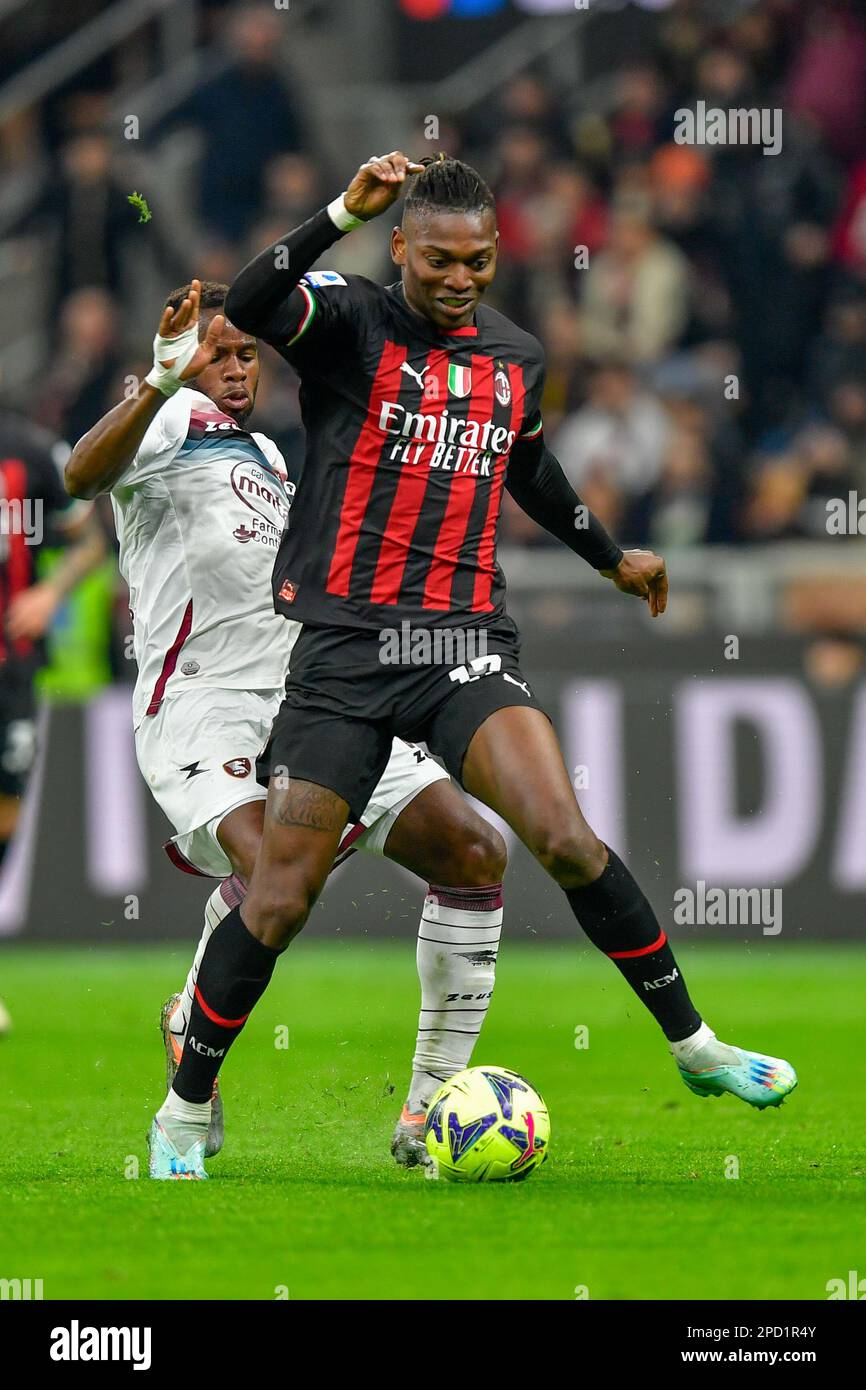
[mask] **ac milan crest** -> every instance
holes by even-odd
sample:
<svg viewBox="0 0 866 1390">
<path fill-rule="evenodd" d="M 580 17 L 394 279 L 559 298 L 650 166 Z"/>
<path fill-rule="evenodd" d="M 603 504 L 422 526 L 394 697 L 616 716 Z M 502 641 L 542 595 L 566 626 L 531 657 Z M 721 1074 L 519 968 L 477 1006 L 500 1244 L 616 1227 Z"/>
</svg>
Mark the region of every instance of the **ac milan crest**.
<svg viewBox="0 0 866 1390">
<path fill-rule="evenodd" d="M 222 765 L 224 769 L 229 775 L 238 778 L 242 778 L 250 775 L 252 769 L 250 759 L 243 757 L 232 759 Z"/>
<path fill-rule="evenodd" d="M 511 385 L 507 373 L 501 369 L 495 373 L 494 380 L 494 390 L 497 401 L 504 407 L 510 404 L 512 397 Z"/>
</svg>

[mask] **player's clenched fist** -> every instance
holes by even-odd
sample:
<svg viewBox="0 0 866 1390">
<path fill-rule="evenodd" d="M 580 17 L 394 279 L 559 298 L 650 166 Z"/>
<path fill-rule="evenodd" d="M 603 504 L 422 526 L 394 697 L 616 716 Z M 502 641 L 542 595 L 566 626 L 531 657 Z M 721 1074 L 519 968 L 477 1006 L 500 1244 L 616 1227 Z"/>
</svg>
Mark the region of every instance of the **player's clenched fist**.
<svg viewBox="0 0 866 1390">
<path fill-rule="evenodd" d="M 385 155 L 372 157 L 362 165 L 344 193 L 344 204 L 349 214 L 365 221 L 378 216 L 395 202 L 408 175 L 422 172 L 424 165 L 410 160 L 401 150 Z"/>
</svg>

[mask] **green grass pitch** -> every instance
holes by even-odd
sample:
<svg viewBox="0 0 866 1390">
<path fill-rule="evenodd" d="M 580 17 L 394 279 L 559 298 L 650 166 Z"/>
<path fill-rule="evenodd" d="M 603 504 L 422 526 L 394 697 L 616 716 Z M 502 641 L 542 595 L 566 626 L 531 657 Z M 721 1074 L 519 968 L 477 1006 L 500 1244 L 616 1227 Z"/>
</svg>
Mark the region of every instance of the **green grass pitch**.
<svg viewBox="0 0 866 1390">
<path fill-rule="evenodd" d="M 504 945 L 493 1006 L 475 1059 L 517 1068 L 531 1078 L 547 1099 L 552 1119 L 551 1158 L 524 1184 L 457 1187 L 396 1168 L 388 1153 L 389 1136 L 404 1094 L 418 1008 L 412 945 L 303 940 L 293 945 L 224 1068 L 227 1142 L 207 1184 L 154 1184 L 146 1176 L 145 1132 L 162 1092 L 163 1058 L 158 1025 L 160 1002 L 184 978 L 187 957 L 179 950 L 9 948 L 0 955 L 0 986 L 16 1028 L 0 1045 L 0 1278 L 43 1278 L 45 1298 L 153 1298 L 290 1299 L 574 1299 L 582 1287 L 591 1299 L 825 1299 L 827 1280 L 866 1270 L 864 1079 L 866 1075 L 866 950 L 760 943 L 747 948 L 683 947 L 679 955 L 696 1002 L 724 1039 L 792 1059 L 801 1086 L 779 1111 L 755 1112 L 732 1098 L 698 1099 L 684 1089 L 657 1029 L 610 965 L 585 947 Z M 576 1026 L 588 1027 L 588 1048 L 575 1048 Z"/>
</svg>

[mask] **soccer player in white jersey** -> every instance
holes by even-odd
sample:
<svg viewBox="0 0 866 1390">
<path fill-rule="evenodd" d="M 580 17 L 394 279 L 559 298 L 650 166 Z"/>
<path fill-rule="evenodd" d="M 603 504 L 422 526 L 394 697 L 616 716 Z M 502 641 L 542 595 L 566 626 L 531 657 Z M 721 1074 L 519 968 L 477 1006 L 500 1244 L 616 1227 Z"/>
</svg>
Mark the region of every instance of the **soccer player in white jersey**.
<svg viewBox="0 0 866 1390">
<path fill-rule="evenodd" d="M 184 991 L 162 1009 L 169 1088 L 150 1133 L 150 1171 L 153 1178 L 205 1178 L 204 1160 L 223 1144 L 222 1107 L 218 1092 L 206 1103 L 178 1094 L 173 1083 L 183 1046 L 198 1046 L 186 1032 L 199 963 L 211 932 L 244 897 L 261 840 L 267 790 L 256 781 L 256 763 L 282 699 L 290 652 L 300 628 L 274 613 L 271 590 L 273 562 L 294 490 L 275 442 L 246 428 L 255 400 L 259 369 L 256 340 L 229 324 L 221 311 L 227 287 L 195 280 L 168 297 L 154 345 L 154 367 L 137 393 L 113 408 L 77 443 L 66 469 L 66 487 L 77 498 L 110 491 L 120 544 L 120 567 L 129 587 L 138 675 L 132 703 L 136 748 L 142 775 L 177 832 L 166 848 L 178 867 L 222 880 L 208 900 L 203 934 Z M 423 1125 L 427 1102 L 441 1081 L 467 1065 L 490 1000 L 501 928 L 505 845 L 500 834 L 472 809 L 439 766 L 418 748 L 395 739 L 390 762 L 359 823 L 347 826 L 337 863 L 359 848 L 386 855 L 429 882 L 416 949 L 422 999 L 411 1086 L 391 1144 L 395 1160 L 409 1167 L 424 1162 Z M 304 824 L 315 830 L 318 808 L 308 805 Z M 459 994 L 459 1029 L 450 1025 Z"/>
</svg>

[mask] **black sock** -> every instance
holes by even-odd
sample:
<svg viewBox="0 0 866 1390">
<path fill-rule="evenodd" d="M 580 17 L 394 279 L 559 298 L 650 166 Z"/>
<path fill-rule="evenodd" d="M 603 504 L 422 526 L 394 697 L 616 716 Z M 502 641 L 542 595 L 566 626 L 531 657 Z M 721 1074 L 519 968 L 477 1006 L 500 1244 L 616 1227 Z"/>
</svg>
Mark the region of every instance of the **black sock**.
<svg viewBox="0 0 866 1390">
<path fill-rule="evenodd" d="M 217 926 L 208 941 L 200 966 L 181 1059 L 173 1085 L 174 1091 L 187 1102 L 203 1103 L 211 1099 L 214 1082 L 228 1050 L 239 1034 L 250 1012 L 267 987 L 280 953 L 262 944 L 246 928 L 237 905 Z"/>
<path fill-rule="evenodd" d="M 694 1008 L 670 946 L 650 904 L 632 875 L 612 849 L 608 848 L 609 860 L 601 876 L 588 886 L 566 891 L 566 897 L 581 926 L 592 943 L 610 958 L 658 1022 L 669 1042 L 679 1041 L 691 1035 L 701 1025 L 701 1017 Z"/>
</svg>

